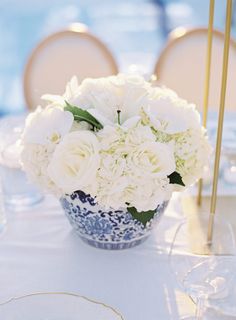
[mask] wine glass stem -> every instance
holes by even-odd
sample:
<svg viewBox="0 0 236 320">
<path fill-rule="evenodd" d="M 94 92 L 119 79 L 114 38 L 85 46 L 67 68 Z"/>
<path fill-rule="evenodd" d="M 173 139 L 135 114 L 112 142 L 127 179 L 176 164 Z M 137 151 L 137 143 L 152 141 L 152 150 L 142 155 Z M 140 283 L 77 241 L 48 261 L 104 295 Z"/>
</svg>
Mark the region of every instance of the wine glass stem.
<svg viewBox="0 0 236 320">
<path fill-rule="evenodd" d="M 201 297 L 203 296 L 199 297 L 197 301 L 196 314 L 196 320 L 201 320 L 203 315 L 203 310 L 205 299 L 205 297 Z"/>
</svg>

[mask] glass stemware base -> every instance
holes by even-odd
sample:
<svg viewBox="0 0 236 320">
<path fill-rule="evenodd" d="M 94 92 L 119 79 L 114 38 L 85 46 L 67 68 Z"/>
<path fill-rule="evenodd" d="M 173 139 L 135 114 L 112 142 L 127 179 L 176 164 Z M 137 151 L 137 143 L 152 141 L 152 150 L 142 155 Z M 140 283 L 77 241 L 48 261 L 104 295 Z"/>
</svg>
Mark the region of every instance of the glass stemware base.
<svg viewBox="0 0 236 320">
<path fill-rule="evenodd" d="M 171 268 L 177 280 L 183 291 L 192 297 L 193 300 L 197 302 L 197 311 L 194 319 L 202 319 L 202 313 L 207 299 L 212 296 L 216 296 L 227 291 L 233 278 L 236 266 L 235 251 L 236 251 L 234 234 L 231 225 L 219 215 L 215 215 L 212 241 L 208 242 L 207 235 L 208 224 L 209 218 L 209 214 L 205 213 L 195 215 L 191 215 L 182 223 L 178 227 L 173 240 L 171 247 L 169 258 Z M 223 312 L 224 306 L 222 302 L 221 307 Z M 190 316 L 185 319 L 192 319 Z"/>
</svg>

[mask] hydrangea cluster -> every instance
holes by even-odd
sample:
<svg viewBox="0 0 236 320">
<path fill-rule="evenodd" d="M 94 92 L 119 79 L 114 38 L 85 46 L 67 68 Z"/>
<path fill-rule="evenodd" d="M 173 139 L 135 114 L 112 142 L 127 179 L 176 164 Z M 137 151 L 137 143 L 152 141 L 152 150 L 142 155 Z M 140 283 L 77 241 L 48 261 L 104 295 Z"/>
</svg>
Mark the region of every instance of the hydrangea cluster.
<svg viewBox="0 0 236 320">
<path fill-rule="evenodd" d="M 95 197 L 99 204 L 107 208 L 118 209 L 128 207 L 134 207 L 139 213 L 153 210 L 164 201 L 170 199 L 172 192 L 190 185 L 202 176 L 204 166 L 208 163 L 211 150 L 205 131 L 201 126 L 199 114 L 194 105 L 189 104 L 170 89 L 153 87 L 140 76 L 120 75 L 96 79 L 85 79 L 80 86 L 75 77 L 68 83 L 64 95 L 60 96 L 44 95 L 49 103 L 45 109 L 38 107 L 35 112 L 28 116 L 22 138 L 22 154 L 21 158 L 23 167 L 31 179 L 45 190 L 60 196 L 81 190 Z"/>
<path fill-rule="evenodd" d="M 107 207 L 116 207 L 114 208 L 124 207 L 131 204 L 139 211 L 153 210 L 157 207 L 157 203 L 161 203 L 165 200 L 169 199 L 172 189 L 169 183 L 168 175 L 175 171 L 175 161 L 172 150 L 165 144 L 156 141 L 156 138 L 149 127 L 139 124 L 128 129 L 124 129 L 119 126 L 108 126 L 98 134 L 100 145 L 101 164 L 100 168 L 97 172 L 94 194 L 96 194 L 99 203 L 103 203 Z"/>
</svg>

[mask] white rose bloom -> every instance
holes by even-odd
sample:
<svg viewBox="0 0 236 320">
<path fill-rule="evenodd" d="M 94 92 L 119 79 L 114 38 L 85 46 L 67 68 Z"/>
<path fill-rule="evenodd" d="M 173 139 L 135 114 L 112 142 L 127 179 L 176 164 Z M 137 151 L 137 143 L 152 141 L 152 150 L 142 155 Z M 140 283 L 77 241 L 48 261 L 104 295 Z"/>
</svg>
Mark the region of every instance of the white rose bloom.
<svg viewBox="0 0 236 320">
<path fill-rule="evenodd" d="M 97 173 L 97 183 L 95 193 L 97 197 L 97 201 L 107 207 L 111 207 L 117 209 L 126 207 L 128 202 L 129 206 L 134 206 L 141 211 L 147 211 L 155 208 L 163 201 L 169 199 L 171 192 L 171 188 L 167 176 L 175 170 L 175 162 L 172 148 L 167 145 L 155 142 L 155 137 L 150 128 L 140 125 L 127 130 L 121 127 L 104 127 L 98 134 L 101 145 L 101 164 L 100 169 Z"/>
<path fill-rule="evenodd" d="M 77 104 L 83 108 L 86 109 L 104 125 L 107 125 L 118 122 L 117 110 L 120 110 L 120 120 L 122 124 L 127 120 L 135 116 L 139 115 L 140 108 L 145 105 L 149 90 L 151 86 L 140 76 L 136 76 L 119 74 L 118 76 L 114 76 L 96 79 L 87 79 L 83 81 L 80 87 L 81 93 L 77 100 Z"/>
<path fill-rule="evenodd" d="M 65 111 L 58 107 L 54 106 L 55 107 L 49 107 L 45 109 L 38 107 L 35 112 L 31 113 L 26 119 L 25 128 L 22 137 L 22 144 L 30 143 L 41 144 L 41 145 L 54 144 L 59 143 L 65 134 L 69 132 L 72 127 L 74 118 L 71 112 Z"/>
<path fill-rule="evenodd" d="M 190 128 L 198 128 L 200 124 L 200 116 L 193 104 L 189 104 L 184 100 L 180 98 L 171 92 L 168 96 L 164 90 L 163 97 L 161 94 L 157 94 L 155 98 L 149 100 L 148 104 L 143 107 L 144 112 L 149 119 L 149 123 L 154 129 L 170 134 L 174 134 L 188 130 Z M 154 88 L 159 92 L 161 92 L 161 88 Z"/>
<path fill-rule="evenodd" d="M 187 132 L 177 135 L 175 139 L 175 150 L 176 166 L 176 170 L 182 177 L 183 181 L 186 186 L 189 186 L 195 182 L 202 177 L 204 167 L 209 163 L 209 159 L 212 149 L 206 137 L 206 133 L 204 129 L 200 128 L 197 130 L 188 130 Z"/>
<path fill-rule="evenodd" d="M 176 92 L 167 87 L 163 86 L 160 87 L 156 86 L 154 87 L 152 87 L 152 89 L 149 94 L 150 99 L 158 99 L 168 97 L 174 99 L 175 99 L 179 98 Z"/>
<path fill-rule="evenodd" d="M 127 156 L 127 165 L 130 169 L 130 172 L 132 172 L 132 176 L 135 177 L 147 180 L 147 179 L 162 178 L 166 177 L 175 171 L 175 160 L 172 148 L 165 144 L 157 142 L 151 142 L 147 141 L 143 143 L 132 149 Z"/>
<path fill-rule="evenodd" d="M 48 168 L 48 172 L 49 176 L 54 183 L 65 192 L 69 194 L 77 190 L 87 190 L 87 186 L 94 183 L 95 177 L 100 164 L 99 147 L 99 143 L 94 133 L 87 131 L 76 131 L 67 134 L 61 142 L 56 148 L 50 161 Z"/>
</svg>

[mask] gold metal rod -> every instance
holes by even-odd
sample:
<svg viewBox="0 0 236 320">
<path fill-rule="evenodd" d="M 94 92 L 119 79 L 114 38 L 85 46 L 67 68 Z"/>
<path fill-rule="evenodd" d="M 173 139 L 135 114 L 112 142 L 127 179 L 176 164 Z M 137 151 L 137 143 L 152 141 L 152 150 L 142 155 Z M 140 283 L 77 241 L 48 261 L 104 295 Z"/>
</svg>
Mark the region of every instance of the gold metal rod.
<svg viewBox="0 0 236 320">
<path fill-rule="evenodd" d="M 213 29 L 214 17 L 214 12 L 215 0 L 210 0 L 209 9 L 209 14 L 208 33 L 207 46 L 206 67 L 205 75 L 204 92 L 203 113 L 203 125 L 206 129 L 207 121 L 208 110 L 209 96 L 210 78 L 211 62 L 212 42 Z M 198 185 L 198 189 L 197 204 L 200 206 L 202 203 L 202 197 L 203 179 L 200 179 Z"/>
<path fill-rule="evenodd" d="M 212 241 L 214 222 L 214 217 L 216 208 L 217 192 L 219 169 L 221 150 L 222 139 L 223 125 L 224 118 L 225 102 L 226 90 L 227 82 L 228 60 L 229 55 L 230 33 L 231 29 L 232 7 L 232 0 L 227 0 L 226 18 L 225 31 L 224 50 L 223 59 L 223 64 L 221 84 L 220 105 L 218 120 L 218 125 L 217 136 L 216 147 L 215 158 L 214 169 L 213 186 L 211 198 L 210 216 L 208 226 L 208 242 L 211 243 Z"/>
</svg>

